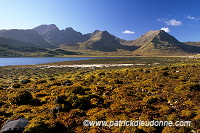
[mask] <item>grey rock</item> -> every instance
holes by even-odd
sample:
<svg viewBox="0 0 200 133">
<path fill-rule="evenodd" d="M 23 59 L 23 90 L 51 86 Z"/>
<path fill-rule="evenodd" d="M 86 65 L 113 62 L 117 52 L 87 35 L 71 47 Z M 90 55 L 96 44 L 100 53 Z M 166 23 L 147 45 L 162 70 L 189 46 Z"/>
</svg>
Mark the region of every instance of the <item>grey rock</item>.
<svg viewBox="0 0 200 133">
<path fill-rule="evenodd" d="M 7 121 L 3 126 L 0 131 L 2 133 L 22 133 L 25 127 L 29 124 L 27 119 L 23 118 L 20 118 L 16 120 L 7 120 Z"/>
<path fill-rule="evenodd" d="M 61 106 L 57 106 L 53 108 L 50 110 L 50 113 L 55 114 L 60 112 L 61 110 Z"/>
</svg>

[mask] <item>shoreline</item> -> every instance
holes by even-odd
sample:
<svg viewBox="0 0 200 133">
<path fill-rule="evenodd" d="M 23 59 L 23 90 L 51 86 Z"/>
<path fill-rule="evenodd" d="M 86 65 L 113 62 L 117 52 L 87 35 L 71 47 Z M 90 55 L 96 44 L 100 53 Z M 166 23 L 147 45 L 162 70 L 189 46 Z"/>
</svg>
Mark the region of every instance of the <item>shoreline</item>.
<svg viewBox="0 0 200 133">
<path fill-rule="evenodd" d="M 20 63 L 20 61 L 16 62 L 15 60 L 13 64 L 12 62 L 10 63 L 6 63 L 8 64 L 4 63 L 0 64 L 0 67 L 5 66 L 16 66 L 20 65 L 18 66 L 29 65 L 36 65 L 49 64 L 54 63 L 71 62 L 76 61 L 76 63 L 80 61 L 87 60 L 93 60 L 98 59 L 96 60 L 103 59 L 113 59 L 120 58 L 120 60 L 126 59 L 130 59 L 145 58 L 155 59 L 158 58 L 188 58 L 193 59 L 193 58 L 197 59 L 200 58 L 200 56 L 195 56 L 196 55 L 192 56 L 157 56 L 153 57 L 141 56 L 76 56 L 60 57 L 12 57 L 0 58 L 0 60 L 3 59 L 3 60 L 8 59 L 12 59 L 14 60 L 21 59 L 19 60 L 24 59 L 49 59 L 47 58 L 52 59 L 63 59 L 67 58 L 71 59 L 74 58 L 78 58 L 80 59 L 68 60 L 61 60 L 55 61 L 57 60 L 43 61 L 38 61 L 38 60 L 33 63 L 32 62 L 26 63 L 26 60 L 25 63 Z M 83 59 L 85 58 L 90 58 L 88 59 Z M 97 63 L 100 64 L 102 63 Z M 129 62 L 128 64 L 130 64 Z"/>
</svg>

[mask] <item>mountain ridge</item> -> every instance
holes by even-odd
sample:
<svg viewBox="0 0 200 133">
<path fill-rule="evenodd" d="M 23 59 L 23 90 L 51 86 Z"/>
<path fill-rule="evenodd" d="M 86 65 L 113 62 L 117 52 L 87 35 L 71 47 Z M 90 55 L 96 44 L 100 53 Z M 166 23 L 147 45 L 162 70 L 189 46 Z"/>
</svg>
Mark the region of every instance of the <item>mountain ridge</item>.
<svg viewBox="0 0 200 133">
<path fill-rule="evenodd" d="M 61 44 L 68 43 L 77 43 L 86 41 L 89 37 L 87 34 L 83 35 L 83 34 L 74 30 L 73 28 L 69 27 L 64 30 L 59 30 L 59 29 L 56 25 L 52 24 L 48 25 L 41 25 L 34 28 L 32 29 L 38 32 L 47 42 L 57 45 L 57 46 Z"/>
<path fill-rule="evenodd" d="M 122 55 L 119 53 L 130 53 L 127 55 L 134 56 L 154 56 L 161 55 L 159 56 L 174 55 L 185 55 L 189 54 L 200 53 L 200 42 L 185 42 L 183 43 L 179 41 L 174 37 L 163 30 L 150 31 L 141 36 L 134 40 L 129 41 L 121 39 L 117 37 L 105 30 L 105 31 L 96 30 L 92 33 L 84 34 L 75 30 L 71 27 L 68 27 L 62 30 L 61 30 L 54 24 L 48 24 L 50 25 L 43 24 L 32 29 L 24 30 L 13 29 L 9 30 L 0 30 L 0 37 L 5 37 L 10 38 L 21 41 L 22 45 L 26 42 L 29 47 L 45 48 L 58 49 L 68 50 L 76 52 L 82 52 L 89 55 L 95 55 L 98 50 L 98 53 L 102 52 L 103 57 L 106 53 L 103 52 L 113 52 L 113 56 Z M 18 43 L 20 47 L 28 47 L 26 46 L 22 46 Z M 3 45 L 0 40 L 0 45 Z"/>
<path fill-rule="evenodd" d="M 186 54 L 192 52 L 197 52 L 200 50 L 193 50 L 195 49 L 194 47 L 183 43 L 179 41 L 174 37 L 169 34 L 163 30 L 158 30 L 154 31 L 150 31 L 146 33 L 140 37 L 134 40 L 128 42 L 126 45 L 133 46 L 137 46 L 138 48 L 137 50 L 133 51 L 133 54 L 142 55 L 152 55 L 150 54 L 159 55 L 166 55 L 173 54 L 171 55 L 181 54 L 179 55 Z"/>
<path fill-rule="evenodd" d="M 88 49 L 97 51 L 108 52 L 113 52 L 119 50 L 117 49 L 133 50 L 134 48 L 134 46 L 128 46 L 122 45 L 117 37 L 111 34 L 107 31 L 105 31 L 95 30 L 94 32 L 90 34 L 90 38 L 87 41 L 75 44 L 64 44 L 60 46 L 63 47 L 71 49 L 76 49 L 77 46 L 78 50 L 88 50 Z"/>
</svg>

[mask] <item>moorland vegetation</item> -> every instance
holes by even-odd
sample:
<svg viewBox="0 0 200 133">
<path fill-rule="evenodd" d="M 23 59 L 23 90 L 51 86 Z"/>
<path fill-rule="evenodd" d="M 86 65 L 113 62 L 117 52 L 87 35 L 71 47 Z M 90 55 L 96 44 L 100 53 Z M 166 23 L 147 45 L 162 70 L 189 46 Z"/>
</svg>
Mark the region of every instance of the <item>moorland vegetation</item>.
<svg viewBox="0 0 200 133">
<path fill-rule="evenodd" d="M 57 132 L 61 133 L 68 132 L 87 132 L 91 133 L 98 132 L 124 132 L 153 133 L 188 132 L 199 129 L 200 113 L 200 66 L 199 59 L 177 58 L 143 58 L 129 59 L 126 58 L 122 59 L 111 59 L 117 63 L 138 63 L 146 65 L 140 65 L 128 67 L 78 68 L 70 68 L 66 67 L 60 68 L 43 68 L 42 65 L 14 66 L 10 66 L 0 67 L 0 123 L 1 127 L 5 124 L 8 119 L 15 120 L 22 118 L 27 119 L 29 123 L 25 128 L 23 132 L 28 133 L 52 133 Z M 105 121 L 126 120 L 160 120 L 165 121 L 169 120 L 174 121 L 190 121 L 193 123 L 188 127 L 113 127 L 87 127 L 83 126 L 83 120 Z M 66 64 L 87 64 L 103 63 L 109 62 L 109 59 L 79 61 L 60 63 L 52 63 L 57 65 Z"/>
</svg>

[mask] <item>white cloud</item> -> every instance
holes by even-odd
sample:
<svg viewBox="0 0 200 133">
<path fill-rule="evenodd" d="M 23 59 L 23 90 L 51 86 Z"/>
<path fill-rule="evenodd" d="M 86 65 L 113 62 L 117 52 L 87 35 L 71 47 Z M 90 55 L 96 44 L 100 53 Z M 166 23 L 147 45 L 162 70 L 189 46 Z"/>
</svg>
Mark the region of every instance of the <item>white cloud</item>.
<svg viewBox="0 0 200 133">
<path fill-rule="evenodd" d="M 193 20 L 197 19 L 196 18 L 189 15 L 188 14 L 187 18 Z"/>
<path fill-rule="evenodd" d="M 185 17 L 188 19 L 193 20 L 200 20 L 200 18 L 198 17 L 194 17 L 189 15 Z"/>
<path fill-rule="evenodd" d="M 164 30 L 166 32 L 170 32 L 169 28 L 167 27 L 162 27 L 161 30 Z"/>
<path fill-rule="evenodd" d="M 128 30 L 126 30 L 121 33 L 130 34 L 134 34 L 135 32 Z"/>
<path fill-rule="evenodd" d="M 164 20 L 160 18 L 158 19 L 157 20 L 157 21 L 162 22 Z"/>
<path fill-rule="evenodd" d="M 167 21 L 164 22 L 168 25 L 177 26 L 179 26 L 183 23 L 180 21 L 178 21 L 174 19 Z"/>
</svg>

